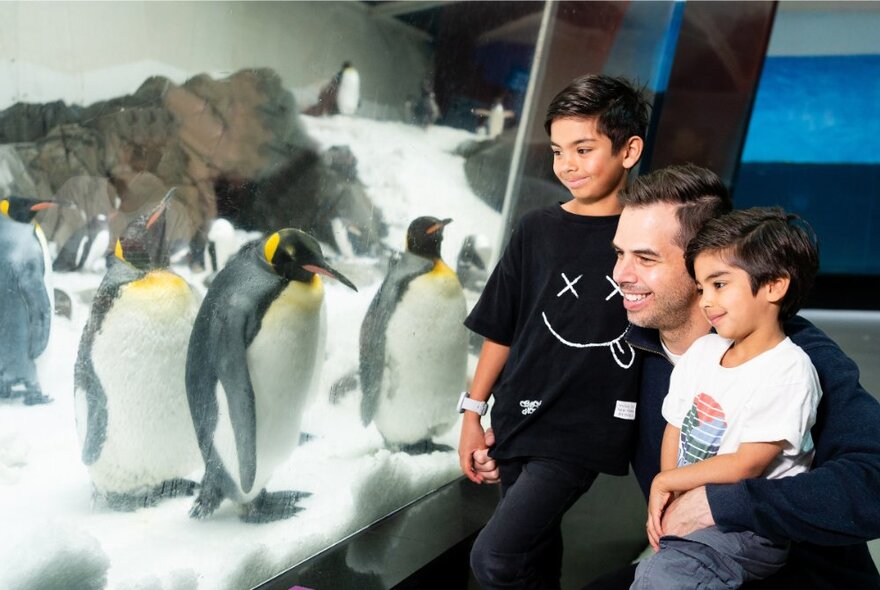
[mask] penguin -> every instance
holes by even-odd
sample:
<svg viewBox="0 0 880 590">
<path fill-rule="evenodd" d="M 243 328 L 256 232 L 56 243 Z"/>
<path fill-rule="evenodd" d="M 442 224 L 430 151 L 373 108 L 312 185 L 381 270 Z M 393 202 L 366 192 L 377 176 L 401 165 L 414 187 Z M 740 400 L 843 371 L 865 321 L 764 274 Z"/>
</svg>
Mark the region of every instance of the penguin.
<svg viewBox="0 0 880 590">
<path fill-rule="evenodd" d="M 488 261 L 491 255 L 491 245 L 488 237 L 482 234 L 474 234 L 466 237 L 459 252 L 456 263 L 456 272 L 463 287 L 478 292 L 482 292 L 488 278 Z"/>
<path fill-rule="evenodd" d="M 208 518 L 226 497 L 239 505 L 240 517 L 244 522 L 267 522 L 287 518 L 299 511 L 296 501 L 307 494 L 294 491 L 267 492 L 264 487 L 277 466 L 286 459 L 298 443 L 301 418 L 309 400 L 323 357 L 323 286 L 319 275 L 331 276 L 356 292 L 356 287 L 325 261 L 319 243 L 310 235 L 297 229 L 285 228 L 263 239 L 245 244 L 212 281 L 195 322 L 187 355 L 186 381 L 190 412 L 206 469 L 200 491 L 190 511 L 191 518 Z"/>
<path fill-rule="evenodd" d="M 353 115 L 359 107 L 360 101 L 360 79 L 358 71 L 354 68 L 351 62 L 344 62 L 338 77 L 338 87 L 336 93 L 336 105 L 339 114 L 348 115 Z"/>
<path fill-rule="evenodd" d="M 489 139 L 493 139 L 499 136 L 503 132 L 506 119 L 512 118 L 516 115 L 513 111 L 504 109 L 503 97 L 497 97 L 493 103 L 490 109 L 472 109 L 473 114 L 487 118 L 486 126 L 487 134 Z"/>
<path fill-rule="evenodd" d="M 46 284 L 46 256 L 39 237 L 42 232 L 38 226 L 30 223 L 40 203 L 10 196 L 0 200 L 0 300 L 4 306 L 0 317 L 0 380 L 0 398 L 9 398 L 21 391 L 25 405 L 45 404 L 53 400 L 43 394 L 39 384 L 35 361 L 45 350 L 48 344 L 52 312 L 52 304 Z"/>
<path fill-rule="evenodd" d="M 414 123 L 422 127 L 428 127 L 436 122 L 440 116 L 440 110 L 436 100 L 435 94 L 432 83 L 428 80 L 424 80 L 421 86 L 419 98 L 414 103 L 411 108 L 412 112 L 411 116 Z"/>
<path fill-rule="evenodd" d="M 45 232 L 35 218 L 39 212 L 56 207 L 57 203 L 53 201 L 32 199 L 14 196 L 9 196 L 0 201 L 0 213 L 15 221 L 26 224 L 31 224 L 34 235 L 39 244 L 43 261 L 43 282 L 49 295 L 50 307 L 50 324 L 54 315 L 53 282 L 51 256 Z"/>
<path fill-rule="evenodd" d="M 193 494 L 196 483 L 186 478 L 200 469 L 201 457 L 189 415 L 185 384 L 185 353 L 199 306 L 199 298 L 187 282 L 169 269 L 165 237 L 165 215 L 173 188 L 153 210 L 130 223 L 117 241 L 105 275 L 97 291 L 79 345 L 74 373 L 76 425 L 81 445 L 81 459 L 88 469 L 96 497 L 103 498 L 111 509 L 123 511 L 154 505 L 164 498 Z"/>
<path fill-rule="evenodd" d="M 372 302 L 361 326 L 359 368 L 362 393 L 361 416 L 364 427 L 374 422 L 389 448 L 414 454 L 451 448 L 435 444 L 429 439 L 451 428 L 456 419 L 455 401 L 466 385 L 468 338 L 464 324 L 466 305 L 463 290 L 454 272 L 441 259 L 440 250 L 444 227 L 453 220 L 419 216 L 410 225 L 407 232 L 406 251 L 390 260 L 388 273 Z"/>
</svg>

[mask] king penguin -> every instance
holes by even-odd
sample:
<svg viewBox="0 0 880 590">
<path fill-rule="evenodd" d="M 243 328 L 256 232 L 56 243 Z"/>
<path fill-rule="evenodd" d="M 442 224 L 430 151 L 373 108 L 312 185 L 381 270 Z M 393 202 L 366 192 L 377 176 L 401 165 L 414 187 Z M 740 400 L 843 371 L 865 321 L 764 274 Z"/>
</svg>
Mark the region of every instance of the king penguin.
<svg viewBox="0 0 880 590">
<path fill-rule="evenodd" d="M 46 282 L 46 263 L 48 259 L 44 236 L 38 225 L 30 222 L 44 203 L 8 196 L 0 201 L 0 299 L 4 309 L 0 317 L 0 398 L 11 398 L 16 387 L 22 387 L 25 405 L 35 405 L 52 401 L 50 397 L 43 395 L 39 384 L 35 361 L 45 350 L 48 344 L 52 314 L 52 306 Z"/>
<path fill-rule="evenodd" d="M 336 104 L 339 113 L 345 115 L 353 115 L 359 106 L 360 102 L 360 77 L 358 72 L 350 62 L 345 62 L 339 74 L 339 81 L 336 96 Z"/>
<path fill-rule="evenodd" d="M 361 327 L 359 368 L 362 391 L 361 415 L 364 426 L 374 422 L 389 448 L 415 453 L 450 449 L 430 442 L 432 437 L 449 429 L 456 420 L 455 401 L 466 385 L 468 337 L 463 323 L 466 315 L 466 303 L 462 288 L 455 274 L 441 259 L 440 250 L 444 228 L 451 220 L 432 217 L 418 217 L 408 227 L 405 252 L 391 259 L 387 275 L 370 306 Z"/>
<path fill-rule="evenodd" d="M 130 223 L 118 240 L 103 280 L 98 289 L 79 346 L 74 372 L 76 423 L 82 448 L 82 461 L 87 467 L 96 492 L 114 510 L 128 510 L 153 505 L 163 498 L 192 494 L 196 483 L 185 478 L 191 474 L 197 475 L 201 464 L 198 446 L 189 416 L 185 384 L 185 353 L 199 305 L 199 298 L 185 280 L 168 269 L 168 256 L 164 241 L 165 214 L 173 188 L 152 211 Z"/>
<path fill-rule="evenodd" d="M 247 522 L 266 522 L 291 517 L 299 510 L 295 501 L 306 494 L 293 491 L 266 492 L 265 484 L 298 443 L 302 412 L 306 409 L 323 356 L 323 285 L 318 275 L 331 276 L 356 291 L 355 286 L 327 263 L 315 238 L 299 230 L 286 228 L 262 240 L 246 243 L 214 278 L 197 317 L 188 349 L 186 379 L 190 411 L 206 469 L 199 494 L 189 514 L 194 518 L 205 518 L 214 512 L 225 497 L 239 505 L 240 518 Z"/>
</svg>

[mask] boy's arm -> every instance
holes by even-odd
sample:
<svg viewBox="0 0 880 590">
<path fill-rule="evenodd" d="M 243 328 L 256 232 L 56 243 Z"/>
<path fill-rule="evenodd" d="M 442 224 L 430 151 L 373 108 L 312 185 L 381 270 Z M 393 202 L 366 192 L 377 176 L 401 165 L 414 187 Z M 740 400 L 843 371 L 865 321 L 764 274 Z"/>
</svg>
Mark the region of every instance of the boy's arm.
<svg viewBox="0 0 880 590">
<path fill-rule="evenodd" d="M 476 401 L 488 401 L 491 394 L 491 390 L 502 370 L 509 355 L 510 347 L 491 340 L 487 338 L 484 342 L 470 391 L 470 398 Z M 477 450 L 486 448 L 483 429 L 480 421 L 481 416 L 475 412 L 464 411 L 459 447 L 460 466 L 463 472 L 470 480 L 476 483 L 483 483 L 483 475 L 474 469 L 473 453 Z"/>
<path fill-rule="evenodd" d="M 662 534 L 661 523 L 662 514 L 672 497 L 672 492 L 663 492 L 652 487 L 648 500 L 648 518 L 646 526 L 649 541 L 655 551 L 659 549 L 659 539 Z M 667 422 L 661 446 L 661 459 L 660 468 L 662 472 L 675 469 L 677 464 L 680 432 L 678 428 Z"/>
<path fill-rule="evenodd" d="M 880 504 L 877 500 L 877 491 L 880 487 L 880 404 L 860 386 L 857 365 L 821 334 L 828 344 L 805 348 L 818 372 L 823 392 L 816 425 L 813 430 L 816 453 L 811 471 L 790 477 L 773 480 L 755 479 L 732 485 L 711 485 L 706 488 L 708 503 L 705 507 L 718 526 L 726 529 L 745 528 L 772 539 L 786 539 L 823 545 L 848 545 L 880 537 Z"/>
</svg>

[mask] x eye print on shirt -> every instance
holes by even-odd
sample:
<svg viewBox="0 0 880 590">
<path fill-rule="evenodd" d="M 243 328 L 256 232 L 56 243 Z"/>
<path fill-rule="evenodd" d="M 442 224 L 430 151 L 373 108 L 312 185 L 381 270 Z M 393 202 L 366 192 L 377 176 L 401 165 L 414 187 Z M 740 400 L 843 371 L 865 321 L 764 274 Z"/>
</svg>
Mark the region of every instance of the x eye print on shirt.
<svg viewBox="0 0 880 590">
<path fill-rule="evenodd" d="M 551 325 L 546 312 L 542 312 L 543 321 L 552 335 L 561 343 L 572 348 L 583 348 L 608 347 L 615 361 L 620 367 L 627 369 L 631 367 L 635 358 L 635 353 L 631 346 L 623 340 L 626 329 L 615 339 L 605 342 L 574 342 L 565 338 Z M 561 290 L 557 293 L 556 298 L 573 295 L 576 300 L 580 298 L 575 286 L 584 275 L 579 275 L 571 281 L 565 273 L 560 273 L 564 285 Z M 606 280 L 612 285 L 612 290 L 604 301 L 608 301 L 616 294 L 622 295 L 619 287 L 612 278 L 606 275 Z"/>
</svg>

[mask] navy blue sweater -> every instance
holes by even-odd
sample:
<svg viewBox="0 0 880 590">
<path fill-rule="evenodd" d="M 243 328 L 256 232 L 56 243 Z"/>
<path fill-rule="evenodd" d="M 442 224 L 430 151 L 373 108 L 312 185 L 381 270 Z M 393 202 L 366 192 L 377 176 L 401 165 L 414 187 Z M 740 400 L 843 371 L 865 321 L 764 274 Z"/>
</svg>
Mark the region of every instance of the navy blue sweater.
<svg viewBox="0 0 880 590">
<path fill-rule="evenodd" d="M 788 563 L 779 574 L 746 588 L 775 588 L 795 586 L 802 588 L 880 588 L 880 578 L 864 541 L 880 537 L 880 404 L 860 386 L 858 367 L 832 340 L 807 320 L 797 317 L 785 323 L 785 333 L 808 354 L 818 373 L 823 393 L 812 432 L 816 453 L 810 472 L 793 477 L 770 480 L 762 478 L 745 480 L 735 484 L 705 486 L 715 524 L 724 530 L 750 530 L 772 539 L 793 541 Z M 662 352 L 658 331 L 632 326 L 625 337 L 633 346 L 645 351 L 638 413 L 638 433 L 633 468 L 644 494 L 648 496 L 652 479 L 659 471 L 661 445 L 665 424 L 661 411 L 662 401 L 667 392 L 673 366 Z"/>
</svg>

